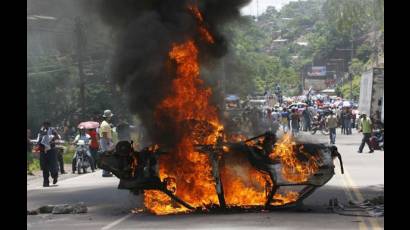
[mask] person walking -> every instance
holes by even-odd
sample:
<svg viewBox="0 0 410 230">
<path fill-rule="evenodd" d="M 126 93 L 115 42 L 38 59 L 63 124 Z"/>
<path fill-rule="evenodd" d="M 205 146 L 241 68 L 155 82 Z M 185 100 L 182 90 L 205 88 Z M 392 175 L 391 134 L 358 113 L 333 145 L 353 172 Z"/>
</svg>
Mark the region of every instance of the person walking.
<svg viewBox="0 0 410 230">
<path fill-rule="evenodd" d="M 368 145 L 370 151 L 369 152 L 369 153 L 373 153 L 374 151 L 370 144 L 370 140 L 372 129 L 372 123 L 369 117 L 368 117 L 364 112 L 359 120 L 359 124 L 358 125 L 359 129 L 358 131 L 363 133 L 363 136 L 361 144 L 359 148 L 358 153 L 362 153 L 365 143 Z"/>
<path fill-rule="evenodd" d="M 338 121 L 336 116 L 333 111 L 332 111 L 328 117 L 326 119 L 326 124 L 329 129 L 330 143 L 334 145 L 335 144 L 336 134 L 336 129 L 338 125 Z"/>
<path fill-rule="evenodd" d="M 40 153 L 40 167 L 43 173 L 43 187 L 49 187 L 49 178 L 51 174 L 53 180 L 53 184 L 56 184 L 58 181 L 58 173 L 57 154 L 55 150 L 55 145 L 54 141 L 59 138 L 58 134 L 55 130 L 50 127 L 50 122 L 45 121 L 38 134 L 37 141 L 39 147 Z"/>
<path fill-rule="evenodd" d="M 110 123 L 109 123 L 111 119 L 114 114 L 109 110 L 105 110 L 103 116 L 103 120 L 100 125 L 99 131 L 100 139 L 100 150 L 102 151 L 106 151 L 110 150 L 113 146 L 112 133 L 112 129 Z M 111 177 L 112 175 L 111 173 L 105 170 L 103 170 L 102 175 L 104 177 Z"/>
</svg>

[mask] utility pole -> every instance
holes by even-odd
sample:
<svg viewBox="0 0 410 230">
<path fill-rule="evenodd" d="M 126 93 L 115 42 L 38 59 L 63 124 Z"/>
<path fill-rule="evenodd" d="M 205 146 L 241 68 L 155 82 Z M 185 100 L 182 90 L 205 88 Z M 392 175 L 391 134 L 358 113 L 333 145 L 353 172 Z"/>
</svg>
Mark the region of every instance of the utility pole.
<svg viewBox="0 0 410 230">
<path fill-rule="evenodd" d="M 77 55 L 78 67 L 79 76 L 80 84 L 80 98 L 81 114 L 81 118 L 84 119 L 86 118 L 85 109 L 85 84 L 83 68 L 83 59 L 84 55 L 83 52 L 85 49 L 85 43 L 86 43 L 84 31 L 82 22 L 80 18 L 76 18 L 75 21 L 75 27 L 74 31 L 76 40 Z"/>
</svg>

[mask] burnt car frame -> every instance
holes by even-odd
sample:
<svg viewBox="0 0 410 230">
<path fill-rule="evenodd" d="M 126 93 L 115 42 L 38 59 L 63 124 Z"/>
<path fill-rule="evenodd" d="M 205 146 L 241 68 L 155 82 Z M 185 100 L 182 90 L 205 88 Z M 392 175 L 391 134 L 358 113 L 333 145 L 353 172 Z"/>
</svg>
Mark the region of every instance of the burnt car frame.
<svg viewBox="0 0 410 230">
<path fill-rule="evenodd" d="M 266 133 L 244 141 L 236 142 L 225 142 L 219 139 L 215 145 L 198 145 L 195 147 L 196 151 L 208 155 L 212 169 L 212 175 L 215 183 L 219 204 L 208 208 L 215 210 L 232 210 L 243 209 L 240 207 L 226 205 L 223 186 L 219 169 L 221 161 L 224 157 L 224 147 L 227 147 L 232 154 L 244 154 L 251 165 L 260 172 L 268 175 L 273 183 L 266 185 L 266 202 L 264 206 L 247 206 L 246 210 L 272 210 L 280 208 L 294 207 L 299 205 L 318 188 L 324 185 L 332 178 L 335 173 L 335 166 L 333 162 L 335 158 L 339 159 L 342 175 L 343 173 L 343 165 L 341 156 L 336 147 L 323 144 L 301 143 L 296 143 L 297 149 L 302 145 L 306 152 L 302 154 L 296 151 L 296 156 L 303 161 L 303 155 L 307 152 L 320 158 L 321 162 L 317 171 L 313 174 L 305 181 L 301 183 L 290 183 L 280 178 L 280 172 L 281 162 L 271 160 L 264 152 L 264 148 L 257 145 L 248 145 L 247 143 L 258 139 L 267 140 L 272 134 Z M 114 150 L 102 153 L 98 161 L 98 166 L 103 169 L 111 172 L 121 180 L 117 189 L 125 189 L 129 190 L 135 194 L 139 194 L 146 190 L 156 190 L 161 191 L 166 194 L 173 200 L 183 206 L 191 210 L 196 210 L 191 205 L 178 197 L 174 193 L 168 186 L 170 178 L 160 179 L 158 173 L 158 158 L 163 154 L 168 154 L 168 152 L 160 149 L 158 146 L 152 146 L 145 148 L 140 151 L 136 151 L 132 148 L 133 142 L 121 141 L 116 146 Z M 272 205 L 273 198 L 280 188 L 289 188 L 295 186 L 302 186 L 297 201 L 286 203 L 282 205 Z M 272 145 L 277 140 L 274 138 Z"/>
</svg>

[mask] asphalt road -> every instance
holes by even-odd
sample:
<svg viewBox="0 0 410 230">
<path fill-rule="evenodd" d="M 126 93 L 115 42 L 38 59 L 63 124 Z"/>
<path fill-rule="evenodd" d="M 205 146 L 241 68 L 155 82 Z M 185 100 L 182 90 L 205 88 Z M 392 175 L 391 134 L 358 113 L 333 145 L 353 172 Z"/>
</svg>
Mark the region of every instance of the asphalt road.
<svg viewBox="0 0 410 230">
<path fill-rule="evenodd" d="M 384 229 L 384 217 L 366 217 L 344 216 L 332 213 L 327 209 L 330 198 L 337 198 L 339 202 L 345 204 L 349 201 L 360 201 L 380 195 L 384 195 L 384 151 L 376 151 L 372 154 L 368 154 L 366 146 L 363 155 L 356 152 L 362 136 L 356 133 L 349 136 L 340 135 L 340 130 L 337 130 L 336 144 L 343 157 L 345 174 L 341 175 L 339 165 L 335 160 L 336 174 L 329 183 L 319 189 L 304 201 L 304 207 L 300 209 L 283 210 L 265 213 L 217 214 L 194 214 L 159 216 L 143 213 L 134 214 L 129 212 L 132 208 L 143 208 L 142 198 L 131 195 L 127 190 L 117 190 L 118 179 L 114 177 L 108 178 L 101 178 L 101 171 L 77 176 L 66 176 L 59 182 L 57 187 L 41 188 L 41 180 L 32 180 L 27 187 L 27 208 L 32 209 L 49 204 L 56 204 L 85 202 L 88 207 L 88 213 L 84 214 L 53 215 L 49 214 L 33 215 L 27 216 L 27 229 L 37 229 L 41 230 L 54 229 L 64 230 L 73 229 L 180 229 L 326 229 Z M 327 143 L 329 137 L 319 134 L 313 135 L 303 133 L 302 137 Z"/>
</svg>

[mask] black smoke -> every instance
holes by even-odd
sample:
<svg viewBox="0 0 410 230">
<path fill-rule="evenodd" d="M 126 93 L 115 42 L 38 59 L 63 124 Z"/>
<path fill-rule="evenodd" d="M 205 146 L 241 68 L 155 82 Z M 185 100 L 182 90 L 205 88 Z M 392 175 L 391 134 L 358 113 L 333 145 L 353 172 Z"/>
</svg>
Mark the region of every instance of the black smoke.
<svg viewBox="0 0 410 230">
<path fill-rule="evenodd" d="M 170 125 L 165 129 L 156 125 L 154 118 L 155 107 L 170 93 L 170 88 L 173 77 L 172 65 L 167 65 L 168 55 L 173 43 L 181 43 L 190 38 L 194 39 L 199 49 L 201 62 L 207 62 L 221 57 L 227 53 L 227 42 L 218 30 L 222 24 L 240 16 L 239 9 L 251 0 L 124 0 L 101 0 L 96 2 L 101 19 L 116 32 L 116 50 L 111 66 L 114 83 L 120 86 L 122 91 L 127 94 L 130 111 L 138 114 L 148 133 L 153 142 L 163 144 L 167 138 L 173 134 L 174 130 L 170 130 Z M 187 5 L 196 4 L 202 14 L 206 26 L 216 41 L 212 44 L 204 42 L 199 36 L 197 19 L 187 9 Z"/>
</svg>

